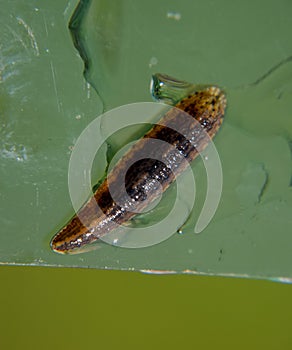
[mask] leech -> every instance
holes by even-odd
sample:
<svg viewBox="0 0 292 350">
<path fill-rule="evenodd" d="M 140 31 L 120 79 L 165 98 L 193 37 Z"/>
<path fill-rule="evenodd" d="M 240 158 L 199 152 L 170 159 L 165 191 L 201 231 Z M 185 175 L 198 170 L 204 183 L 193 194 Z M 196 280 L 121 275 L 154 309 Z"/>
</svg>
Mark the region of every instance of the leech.
<svg viewBox="0 0 292 350">
<path fill-rule="evenodd" d="M 175 174 L 181 173 L 186 167 L 186 163 L 193 161 L 208 144 L 217 132 L 223 120 L 226 106 L 226 97 L 222 90 L 215 86 L 208 86 L 196 91 L 180 101 L 173 108 L 166 112 L 159 122 L 152 127 L 143 137 L 135 143 L 113 168 L 91 198 L 83 206 L 64 228 L 54 236 L 51 242 L 51 248 L 57 253 L 79 253 L 103 236 L 115 229 L 119 225 L 126 224 L 140 211 L 152 202 L 161 193 L 161 189 L 165 191 L 175 179 Z M 137 154 L 142 152 L 146 141 L 150 142 L 154 139 L 164 141 L 163 146 L 155 152 L 163 152 L 163 158 L 169 160 L 172 156 L 175 147 L 187 162 L 169 162 L 165 164 L 157 159 L 154 153 L 133 163 L 133 159 L 138 159 Z M 120 177 L 126 173 L 124 185 L 126 197 L 120 187 Z M 158 187 L 150 184 L 158 180 L 162 188 L 156 189 Z M 180 125 L 182 133 L 176 132 L 174 125 Z M 103 215 L 98 215 L 96 210 L 97 204 Z M 186 113 L 192 117 L 187 119 L 181 115 Z"/>
</svg>

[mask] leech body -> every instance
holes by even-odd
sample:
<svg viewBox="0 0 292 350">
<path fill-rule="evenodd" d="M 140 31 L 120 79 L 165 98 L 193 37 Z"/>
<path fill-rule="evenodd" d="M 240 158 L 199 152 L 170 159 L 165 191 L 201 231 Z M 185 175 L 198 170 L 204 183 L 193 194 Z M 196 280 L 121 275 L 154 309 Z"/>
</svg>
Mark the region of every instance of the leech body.
<svg viewBox="0 0 292 350">
<path fill-rule="evenodd" d="M 135 216 L 135 212 L 144 208 L 157 197 L 157 186 L 151 184 L 158 180 L 164 191 L 176 179 L 172 167 L 155 159 L 155 154 L 151 154 L 133 164 L 133 159 L 137 159 L 137 152 L 141 152 L 146 140 L 150 142 L 154 139 L 165 141 L 165 145 L 156 151 L 161 152 L 163 159 L 169 160 L 173 153 L 174 146 L 189 163 L 207 146 L 208 142 L 200 133 L 194 133 L 198 128 L 204 129 L 211 139 L 216 134 L 223 120 L 226 104 L 226 98 L 224 94 L 219 88 L 211 86 L 196 92 L 176 104 L 175 108 L 167 112 L 158 123 L 151 128 L 120 160 L 108 175 L 105 181 L 101 184 L 92 197 L 60 232 L 55 235 L 51 242 L 52 249 L 59 253 L 78 253 L 81 249 L 92 243 L 116 228 L 116 226 L 127 222 Z M 183 136 L 171 126 L 180 124 L 181 120 L 180 109 L 192 116 L 183 126 Z M 124 185 L 131 201 L 119 194 L 120 178 L 122 173 L 126 173 Z M 186 161 L 174 165 L 176 174 L 181 173 L 186 167 Z M 96 212 L 96 202 L 105 215 L 98 216 Z M 195 141 L 196 147 L 189 140 L 193 139 L 195 134 L 199 135 Z M 112 196 L 119 199 L 117 201 L 113 200 Z M 82 223 L 79 218 L 82 217 Z"/>
</svg>

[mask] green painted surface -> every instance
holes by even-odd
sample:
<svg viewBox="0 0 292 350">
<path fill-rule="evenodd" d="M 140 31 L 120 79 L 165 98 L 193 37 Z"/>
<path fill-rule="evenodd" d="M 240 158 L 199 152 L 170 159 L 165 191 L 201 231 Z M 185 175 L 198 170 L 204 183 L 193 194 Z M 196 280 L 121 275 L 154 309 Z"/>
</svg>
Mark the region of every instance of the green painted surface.
<svg viewBox="0 0 292 350">
<path fill-rule="evenodd" d="M 291 201 L 291 121 L 290 114 L 292 61 L 291 24 L 291 3 L 286 1 L 250 1 L 189 2 L 150 1 L 138 3 L 134 1 L 102 1 L 82 2 L 83 9 L 72 23 L 73 30 L 79 30 L 78 44 L 82 46 L 82 55 L 87 61 L 86 77 L 93 87 L 89 86 L 83 77 L 84 63 L 74 47 L 68 24 L 78 1 L 64 1 L 40 3 L 31 0 L 23 4 L 13 2 L 6 5 L 9 15 L 4 11 L 0 14 L 4 29 L 1 37 L 0 82 L 0 155 L 1 159 L 0 234 L 0 262 L 6 264 L 72 266 L 121 269 L 186 271 L 201 274 L 229 275 L 290 280 L 292 276 L 290 247 Z M 228 108 L 224 125 L 215 141 L 222 162 L 224 183 L 221 203 L 211 224 L 198 236 L 191 233 L 199 214 L 204 193 L 204 169 L 201 161 L 194 164 L 199 181 L 198 202 L 184 228 L 184 235 L 175 235 L 165 242 L 148 248 L 129 250 L 102 244 L 99 250 L 78 256 L 59 256 L 49 249 L 50 238 L 73 214 L 67 186 L 67 174 L 70 150 L 83 129 L 102 111 L 130 102 L 150 101 L 149 86 L 150 77 L 153 72 L 163 72 L 194 83 L 214 83 L 225 88 L 228 98 Z"/>
</svg>

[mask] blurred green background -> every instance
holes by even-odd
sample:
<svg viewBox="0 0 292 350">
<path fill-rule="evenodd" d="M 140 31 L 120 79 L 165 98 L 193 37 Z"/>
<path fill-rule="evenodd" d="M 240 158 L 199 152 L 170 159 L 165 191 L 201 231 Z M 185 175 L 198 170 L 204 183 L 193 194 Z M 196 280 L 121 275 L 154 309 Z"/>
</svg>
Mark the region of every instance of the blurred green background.
<svg viewBox="0 0 292 350">
<path fill-rule="evenodd" d="M 272 282 L 229 278 L 172 275 L 164 276 L 147 275 L 133 272 L 21 267 L 2 267 L 0 271 L 1 283 L 0 297 L 1 303 L 0 342 L 1 349 L 151 349 L 289 349 L 292 345 L 291 325 L 292 321 L 292 309 L 291 286 Z"/>
</svg>

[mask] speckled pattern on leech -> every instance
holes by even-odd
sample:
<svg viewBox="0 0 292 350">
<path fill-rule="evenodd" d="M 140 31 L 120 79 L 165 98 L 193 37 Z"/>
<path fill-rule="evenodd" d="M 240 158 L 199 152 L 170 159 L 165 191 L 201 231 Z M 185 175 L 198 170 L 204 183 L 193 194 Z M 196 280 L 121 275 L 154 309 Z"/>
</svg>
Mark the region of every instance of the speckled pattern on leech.
<svg viewBox="0 0 292 350">
<path fill-rule="evenodd" d="M 211 86 L 200 91 L 197 91 L 181 101 L 164 115 L 161 120 L 146 133 L 142 139 L 138 140 L 120 160 L 108 175 L 106 180 L 102 183 L 91 198 L 59 233 L 54 236 L 51 242 L 51 246 L 54 251 L 61 253 L 78 253 L 84 247 L 116 228 L 117 224 L 123 224 L 135 216 L 135 212 L 147 207 L 157 196 L 157 187 L 154 183 L 158 180 L 165 191 L 175 179 L 174 170 L 176 175 L 184 170 L 187 162 L 180 162 L 167 167 L 163 162 L 156 160 L 155 152 L 159 152 L 167 162 L 172 155 L 174 146 L 189 163 L 206 147 L 210 139 L 214 137 L 222 123 L 226 106 L 226 96 L 218 87 Z M 137 152 L 140 152 L 145 145 L 145 138 L 150 142 L 154 139 L 166 141 L 158 150 L 154 146 L 147 157 L 132 164 L 133 159 L 136 159 Z M 125 185 L 128 197 L 124 196 L 118 180 L 123 172 L 126 172 Z M 96 201 L 105 215 L 98 216 L 96 210 Z M 181 134 L 174 130 L 176 125 L 180 123 L 183 118 L 184 124 L 180 126 Z M 193 117 L 186 120 L 182 116 L 180 109 Z M 211 138 L 205 138 L 206 133 L 199 132 L 203 128 Z M 193 146 L 194 134 L 196 147 Z M 116 200 L 118 204 L 112 199 L 112 195 Z M 78 216 L 83 217 L 81 222 Z"/>
</svg>

